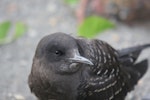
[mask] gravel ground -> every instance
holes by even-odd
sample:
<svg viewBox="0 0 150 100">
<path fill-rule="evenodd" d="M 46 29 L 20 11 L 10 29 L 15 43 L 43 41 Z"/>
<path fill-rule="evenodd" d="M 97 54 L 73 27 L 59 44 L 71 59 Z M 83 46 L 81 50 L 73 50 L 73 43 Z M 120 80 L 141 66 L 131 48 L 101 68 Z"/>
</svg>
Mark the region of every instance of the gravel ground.
<svg viewBox="0 0 150 100">
<path fill-rule="evenodd" d="M 34 96 L 31 94 L 27 84 L 27 79 L 30 72 L 33 57 L 36 46 L 38 42 L 41 38 L 47 34 L 53 33 L 59 31 L 75 35 L 76 31 L 77 23 L 76 19 L 72 10 L 60 0 L 5 0 L 0 0 L 0 22 L 4 20 L 10 20 L 13 22 L 18 21 L 22 21 L 28 26 L 28 30 L 25 35 L 16 41 L 12 43 L 6 45 L 0 46 L 0 100 L 36 100 Z M 99 35 L 98 38 L 106 41 L 116 48 L 118 49 L 138 44 L 150 43 L 150 22 L 146 22 L 148 23 L 144 23 L 128 26 L 122 24 L 118 24 L 116 28 L 111 30 L 105 31 L 104 34 Z M 141 99 L 150 96 L 150 69 L 146 74 L 135 88 L 136 89 L 127 96 L 127 100 L 143 100 Z M 146 49 L 142 54 L 142 58 L 148 57 L 150 62 L 150 49 Z M 142 99 L 145 100 L 150 100 L 150 99 Z"/>
</svg>

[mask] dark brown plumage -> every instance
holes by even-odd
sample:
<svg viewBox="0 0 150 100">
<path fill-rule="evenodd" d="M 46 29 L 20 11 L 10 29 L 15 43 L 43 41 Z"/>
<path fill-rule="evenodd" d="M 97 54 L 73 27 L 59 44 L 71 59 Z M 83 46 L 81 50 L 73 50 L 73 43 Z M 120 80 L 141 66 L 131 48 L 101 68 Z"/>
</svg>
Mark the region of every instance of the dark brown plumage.
<svg viewBox="0 0 150 100">
<path fill-rule="evenodd" d="M 106 43 L 102 41 L 94 39 L 95 40 L 80 39 L 76 39 L 66 34 L 62 33 L 56 33 L 47 36 L 42 39 L 38 45 L 33 61 L 32 69 L 29 78 L 29 84 L 31 91 L 36 95 L 39 100 L 123 100 L 128 92 L 132 90 L 137 83 L 140 78 L 145 74 L 148 64 L 146 59 L 140 62 L 135 62 L 139 55 L 141 51 L 145 48 L 150 46 L 150 44 L 125 49 L 121 50 L 116 50 Z"/>
</svg>

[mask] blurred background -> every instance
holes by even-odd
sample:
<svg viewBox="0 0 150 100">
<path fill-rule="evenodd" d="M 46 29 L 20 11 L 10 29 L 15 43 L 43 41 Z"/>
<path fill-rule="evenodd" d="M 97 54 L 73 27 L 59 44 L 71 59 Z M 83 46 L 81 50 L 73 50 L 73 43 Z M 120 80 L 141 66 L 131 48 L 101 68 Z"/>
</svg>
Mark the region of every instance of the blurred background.
<svg viewBox="0 0 150 100">
<path fill-rule="evenodd" d="M 73 36 L 83 36 L 87 38 L 97 38 L 103 40 L 107 42 L 117 49 L 119 49 L 127 47 L 146 43 L 150 43 L 150 0 L 0 0 L 0 100 L 36 100 L 33 94 L 30 93 L 27 82 L 28 76 L 30 72 L 32 64 L 32 60 L 37 44 L 42 37 L 48 34 L 56 32 L 63 32 L 69 34 Z M 130 92 L 125 100 L 150 100 L 150 68 L 145 75 L 140 81 L 133 92 Z M 147 57 L 150 63 L 150 49 L 146 49 L 141 55 L 140 59 Z"/>
</svg>

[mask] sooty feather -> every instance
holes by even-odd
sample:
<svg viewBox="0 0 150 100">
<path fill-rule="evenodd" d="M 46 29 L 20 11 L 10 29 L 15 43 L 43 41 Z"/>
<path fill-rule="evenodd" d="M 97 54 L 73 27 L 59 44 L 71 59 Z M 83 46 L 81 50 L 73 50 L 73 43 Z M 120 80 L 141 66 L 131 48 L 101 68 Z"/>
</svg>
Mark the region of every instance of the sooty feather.
<svg viewBox="0 0 150 100">
<path fill-rule="evenodd" d="M 47 36 L 42 39 L 38 44 L 34 58 L 31 72 L 29 76 L 29 86 L 32 92 L 36 95 L 39 100 L 123 100 L 127 94 L 127 93 L 131 91 L 137 83 L 140 78 L 144 75 L 147 69 L 148 64 L 147 60 L 139 62 L 135 62 L 139 55 L 142 50 L 150 46 L 150 44 L 118 50 L 116 50 L 104 41 L 99 40 L 95 39 L 91 40 L 80 38 L 75 38 L 63 33 L 56 33 Z"/>
</svg>

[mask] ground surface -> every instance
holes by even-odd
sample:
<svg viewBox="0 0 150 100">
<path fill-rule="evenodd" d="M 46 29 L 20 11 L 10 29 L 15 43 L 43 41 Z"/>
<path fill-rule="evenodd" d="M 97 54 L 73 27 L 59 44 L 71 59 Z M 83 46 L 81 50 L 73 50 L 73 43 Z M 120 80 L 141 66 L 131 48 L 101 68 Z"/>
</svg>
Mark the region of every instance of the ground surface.
<svg viewBox="0 0 150 100">
<path fill-rule="evenodd" d="M 72 10 L 60 0 L 0 0 L 0 22 L 4 20 L 10 20 L 13 22 L 18 21 L 22 21 L 27 24 L 28 30 L 25 35 L 18 40 L 14 42 L 7 45 L 0 46 L 0 100 L 35 100 L 35 97 L 31 94 L 27 84 L 27 79 L 31 68 L 33 55 L 37 44 L 40 39 L 47 34 L 59 31 L 64 32 L 69 34 L 76 33 L 76 29 L 77 23 L 76 19 Z M 138 44 L 150 43 L 150 22 L 146 23 L 129 26 L 118 24 L 116 28 L 105 32 L 101 36 L 100 34 L 98 38 L 106 41 L 116 48 L 118 49 Z M 139 83 L 134 91 L 128 95 L 127 100 L 141 100 L 141 98 L 146 97 L 150 95 L 150 71 L 149 69 L 144 77 Z M 142 57 L 148 57 L 150 62 L 150 48 L 142 53 Z M 145 100 L 150 100 L 150 99 L 142 99 Z"/>
</svg>

